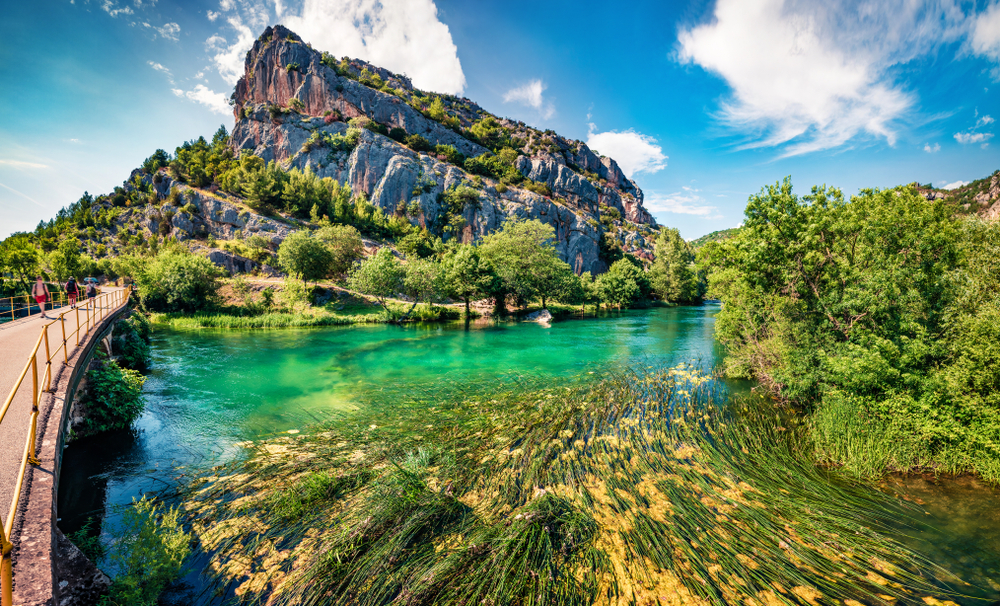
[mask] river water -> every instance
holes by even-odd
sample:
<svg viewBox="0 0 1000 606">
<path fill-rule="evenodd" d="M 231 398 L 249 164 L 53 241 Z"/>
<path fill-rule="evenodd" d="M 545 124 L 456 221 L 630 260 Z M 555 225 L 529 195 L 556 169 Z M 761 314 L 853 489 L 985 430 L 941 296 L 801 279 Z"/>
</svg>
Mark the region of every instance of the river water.
<svg viewBox="0 0 1000 606">
<path fill-rule="evenodd" d="M 65 450 L 59 497 L 60 527 L 67 533 L 77 531 L 89 517 L 106 531 L 117 519 L 116 510 L 142 494 L 170 487 L 185 466 L 208 465 L 234 455 L 241 441 L 295 431 L 362 404 L 386 386 L 405 386 L 424 391 L 456 385 L 476 385 L 518 377 L 572 380 L 631 367 L 687 362 L 711 369 L 722 355 L 713 337 L 716 304 L 697 307 L 658 308 L 543 326 L 531 323 L 480 324 L 384 325 L 262 331 L 153 331 L 153 366 L 144 388 L 148 407 L 132 431 L 80 440 Z M 992 600 L 1000 599 L 1000 493 L 971 479 L 936 479 L 918 477 L 888 478 L 882 487 L 924 507 L 927 528 L 900 530 L 903 540 L 952 573 L 964 594 Z M 197 585 L 197 575 L 191 574 L 187 582 Z"/>
</svg>

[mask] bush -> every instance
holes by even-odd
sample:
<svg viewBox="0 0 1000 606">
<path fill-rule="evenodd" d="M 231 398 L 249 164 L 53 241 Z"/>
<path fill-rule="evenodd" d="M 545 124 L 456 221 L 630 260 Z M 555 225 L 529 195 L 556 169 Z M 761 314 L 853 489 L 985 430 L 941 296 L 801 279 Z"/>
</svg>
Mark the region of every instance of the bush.
<svg viewBox="0 0 1000 606">
<path fill-rule="evenodd" d="M 407 133 L 405 129 L 397 127 L 392 127 L 388 132 L 388 136 L 392 139 L 400 143 L 404 142 L 407 136 Z"/>
<path fill-rule="evenodd" d="M 406 137 L 405 141 L 405 145 L 415 152 L 428 152 L 432 150 L 432 148 L 428 140 L 419 134 L 415 134 Z"/>
<path fill-rule="evenodd" d="M 288 236 L 279 247 L 278 254 L 279 263 L 283 269 L 291 275 L 298 276 L 303 282 L 320 280 L 328 275 L 334 262 L 333 254 L 323 241 L 314 237 L 306 231 L 297 231 Z"/>
<path fill-rule="evenodd" d="M 115 333 L 112 343 L 112 350 L 118 357 L 119 364 L 125 368 L 138 371 L 146 371 L 151 361 L 150 344 L 151 330 L 148 319 L 144 314 L 133 312 L 126 318 L 118 322 L 115 326 Z"/>
<path fill-rule="evenodd" d="M 192 312 L 206 309 L 214 303 L 219 286 L 218 280 L 222 272 L 208 259 L 177 248 L 165 248 L 143 268 L 136 275 L 141 303 L 148 309 L 155 311 L 181 311 Z"/>
<path fill-rule="evenodd" d="M 143 411 L 144 407 L 141 391 L 145 379 L 138 371 L 123 368 L 114 360 L 107 360 L 87 373 L 88 385 L 87 394 L 82 403 L 86 411 L 84 418 L 83 431 L 84 435 L 91 435 L 107 431 L 128 429 Z"/>
</svg>

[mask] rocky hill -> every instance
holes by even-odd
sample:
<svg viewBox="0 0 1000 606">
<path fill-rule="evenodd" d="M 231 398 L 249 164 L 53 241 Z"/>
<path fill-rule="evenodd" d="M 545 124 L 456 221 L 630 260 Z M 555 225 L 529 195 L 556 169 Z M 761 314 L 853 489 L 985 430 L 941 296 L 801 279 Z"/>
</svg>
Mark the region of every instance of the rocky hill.
<svg viewBox="0 0 1000 606">
<path fill-rule="evenodd" d="M 924 197 L 929 200 L 939 199 L 954 207 L 955 211 L 961 214 L 976 214 L 988 220 L 1000 220 L 1000 169 L 991 175 L 951 190 L 938 189 L 928 185 L 913 184 Z"/>
<path fill-rule="evenodd" d="M 232 97 L 236 122 L 232 132 L 233 149 L 277 162 L 285 169 L 305 169 L 348 185 L 390 215 L 402 208 L 418 208 L 411 221 L 434 231 L 459 212 L 463 220 L 460 239 L 471 242 L 499 228 L 507 216 L 536 219 L 554 226 L 560 255 L 577 271 L 604 272 L 601 248 L 616 244 L 636 256 L 650 258 L 657 223 L 643 206 L 643 191 L 624 175 L 613 159 L 597 155 L 582 142 L 491 115 L 467 98 L 426 93 L 414 88 L 407 78 L 356 59 L 336 59 L 311 47 L 282 25 L 267 28 L 246 56 L 245 71 Z M 444 202 L 444 193 L 461 185 L 476 189 L 480 201 L 457 210 Z M 353 128 L 357 136 L 352 143 L 344 144 Z"/>
</svg>

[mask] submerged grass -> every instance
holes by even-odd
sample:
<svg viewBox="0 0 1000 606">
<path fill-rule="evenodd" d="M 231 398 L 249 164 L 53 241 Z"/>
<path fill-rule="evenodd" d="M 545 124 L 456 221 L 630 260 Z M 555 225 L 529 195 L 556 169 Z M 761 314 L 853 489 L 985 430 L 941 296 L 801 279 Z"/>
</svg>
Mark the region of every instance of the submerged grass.
<svg viewBox="0 0 1000 606">
<path fill-rule="evenodd" d="M 716 385 L 686 366 L 618 375 L 598 382 L 556 387 L 511 382 L 466 392 L 454 384 L 434 394 L 382 393 L 384 399 L 314 432 L 249 444 L 250 456 L 203 476 L 188 487 L 183 499 L 215 581 L 249 604 L 569 604 L 868 604 L 937 603 L 934 567 L 888 537 L 889 523 L 909 513 L 886 497 L 846 482 L 831 482 L 827 472 L 812 465 L 774 417 L 753 406 L 721 407 Z"/>
</svg>

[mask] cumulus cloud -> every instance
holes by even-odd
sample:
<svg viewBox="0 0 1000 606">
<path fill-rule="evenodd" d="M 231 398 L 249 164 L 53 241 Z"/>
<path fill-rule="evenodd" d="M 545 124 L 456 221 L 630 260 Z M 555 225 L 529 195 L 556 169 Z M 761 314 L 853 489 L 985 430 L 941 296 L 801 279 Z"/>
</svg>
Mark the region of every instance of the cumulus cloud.
<svg viewBox="0 0 1000 606">
<path fill-rule="evenodd" d="M 174 82 L 173 75 L 170 70 L 161 64 L 150 60 L 146 62 L 153 68 L 153 69 L 166 75 L 168 80 L 172 85 Z"/>
<path fill-rule="evenodd" d="M 119 15 L 130 15 L 134 12 L 131 7 L 126 6 L 124 7 L 119 7 L 117 3 L 113 0 L 104 0 L 100 7 L 112 17 L 116 17 Z"/>
<path fill-rule="evenodd" d="M 972 52 L 986 57 L 1000 63 L 1000 3 L 994 3 L 983 12 L 975 16 L 968 41 L 968 45 Z M 994 80 L 1000 81 L 1000 67 L 993 71 Z"/>
<path fill-rule="evenodd" d="M 219 12 L 214 12 L 210 10 L 209 9 L 206 13 L 206 14 L 210 22 L 215 22 L 218 17 L 219 17 L 221 13 Z"/>
<path fill-rule="evenodd" d="M 972 144 L 981 144 L 984 148 L 988 146 L 988 140 L 994 136 L 993 133 L 985 132 L 981 132 L 981 129 L 993 123 L 994 119 L 989 115 L 978 116 L 978 110 L 976 111 L 976 123 L 967 131 L 955 133 L 954 137 L 956 141 L 963 145 Z"/>
<path fill-rule="evenodd" d="M 969 182 L 959 180 L 955 182 L 946 184 L 947 185 L 942 186 L 942 189 L 949 190 L 953 190 L 958 188 L 969 184 Z"/>
<path fill-rule="evenodd" d="M 547 104 L 542 94 L 547 87 L 540 79 L 535 79 L 521 86 L 510 89 L 504 94 L 503 99 L 505 103 L 516 102 L 535 109 L 540 112 L 541 116 L 545 119 L 551 118 L 555 111 L 554 106 L 550 103 Z"/>
<path fill-rule="evenodd" d="M 699 194 L 699 190 L 684 186 L 681 191 L 668 194 L 664 194 L 657 192 L 648 192 L 644 198 L 644 206 L 653 214 L 662 213 L 683 214 L 701 216 L 707 218 L 720 218 L 716 207 L 705 204 L 704 200 Z"/>
<path fill-rule="evenodd" d="M 186 92 L 178 89 L 172 89 L 173 93 L 178 96 L 183 96 L 204 105 L 214 112 L 225 115 L 232 114 L 232 109 L 228 102 L 228 97 L 223 93 L 213 91 L 202 84 L 197 84 L 194 89 Z"/>
<path fill-rule="evenodd" d="M 439 20 L 437 8 L 432 0 L 306 0 L 299 15 L 287 13 L 283 18 L 283 23 L 317 48 L 325 50 L 337 56 L 358 57 L 398 73 L 406 73 L 419 88 L 445 93 L 460 94 L 466 86 L 466 80 L 448 26 Z"/>
<path fill-rule="evenodd" d="M 628 179 L 636 172 L 654 173 L 666 168 L 668 157 L 662 153 L 662 149 L 655 138 L 637 132 L 631 129 L 624 131 L 610 131 L 597 133 L 595 124 L 590 123 L 587 144 L 594 151 L 610 157 L 615 160 Z"/>
<path fill-rule="evenodd" d="M 925 143 L 923 150 L 928 153 L 935 153 L 940 151 L 940 143 L 935 143 L 932 147 L 929 143 Z"/>
<path fill-rule="evenodd" d="M 176 23 L 165 23 L 162 27 L 155 28 L 163 38 L 165 38 L 177 41 L 180 30 L 180 26 Z"/>
<path fill-rule="evenodd" d="M 944 42 L 956 40 L 965 33 L 966 17 L 954 0 L 896 0 L 887 2 L 803 0 L 717 0 L 712 21 L 679 32 L 678 60 L 697 65 L 725 79 L 733 94 L 721 106 L 721 119 L 754 138 L 745 147 L 784 146 L 783 155 L 788 156 L 837 147 L 862 134 L 896 143 L 896 123 L 915 103 L 914 95 L 893 80 L 892 68 L 928 53 Z"/>
<path fill-rule="evenodd" d="M 245 56 L 252 46 L 255 39 L 254 33 L 237 17 L 229 17 L 227 21 L 232 29 L 236 31 L 237 36 L 236 41 L 230 44 L 227 39 L 217 34 L 212 36 L 206 40 L 206 46 L 213 55 L 212 59 L 223 79 L 230 85 L 235 85 L 243 74 Z"/>
</svg>

